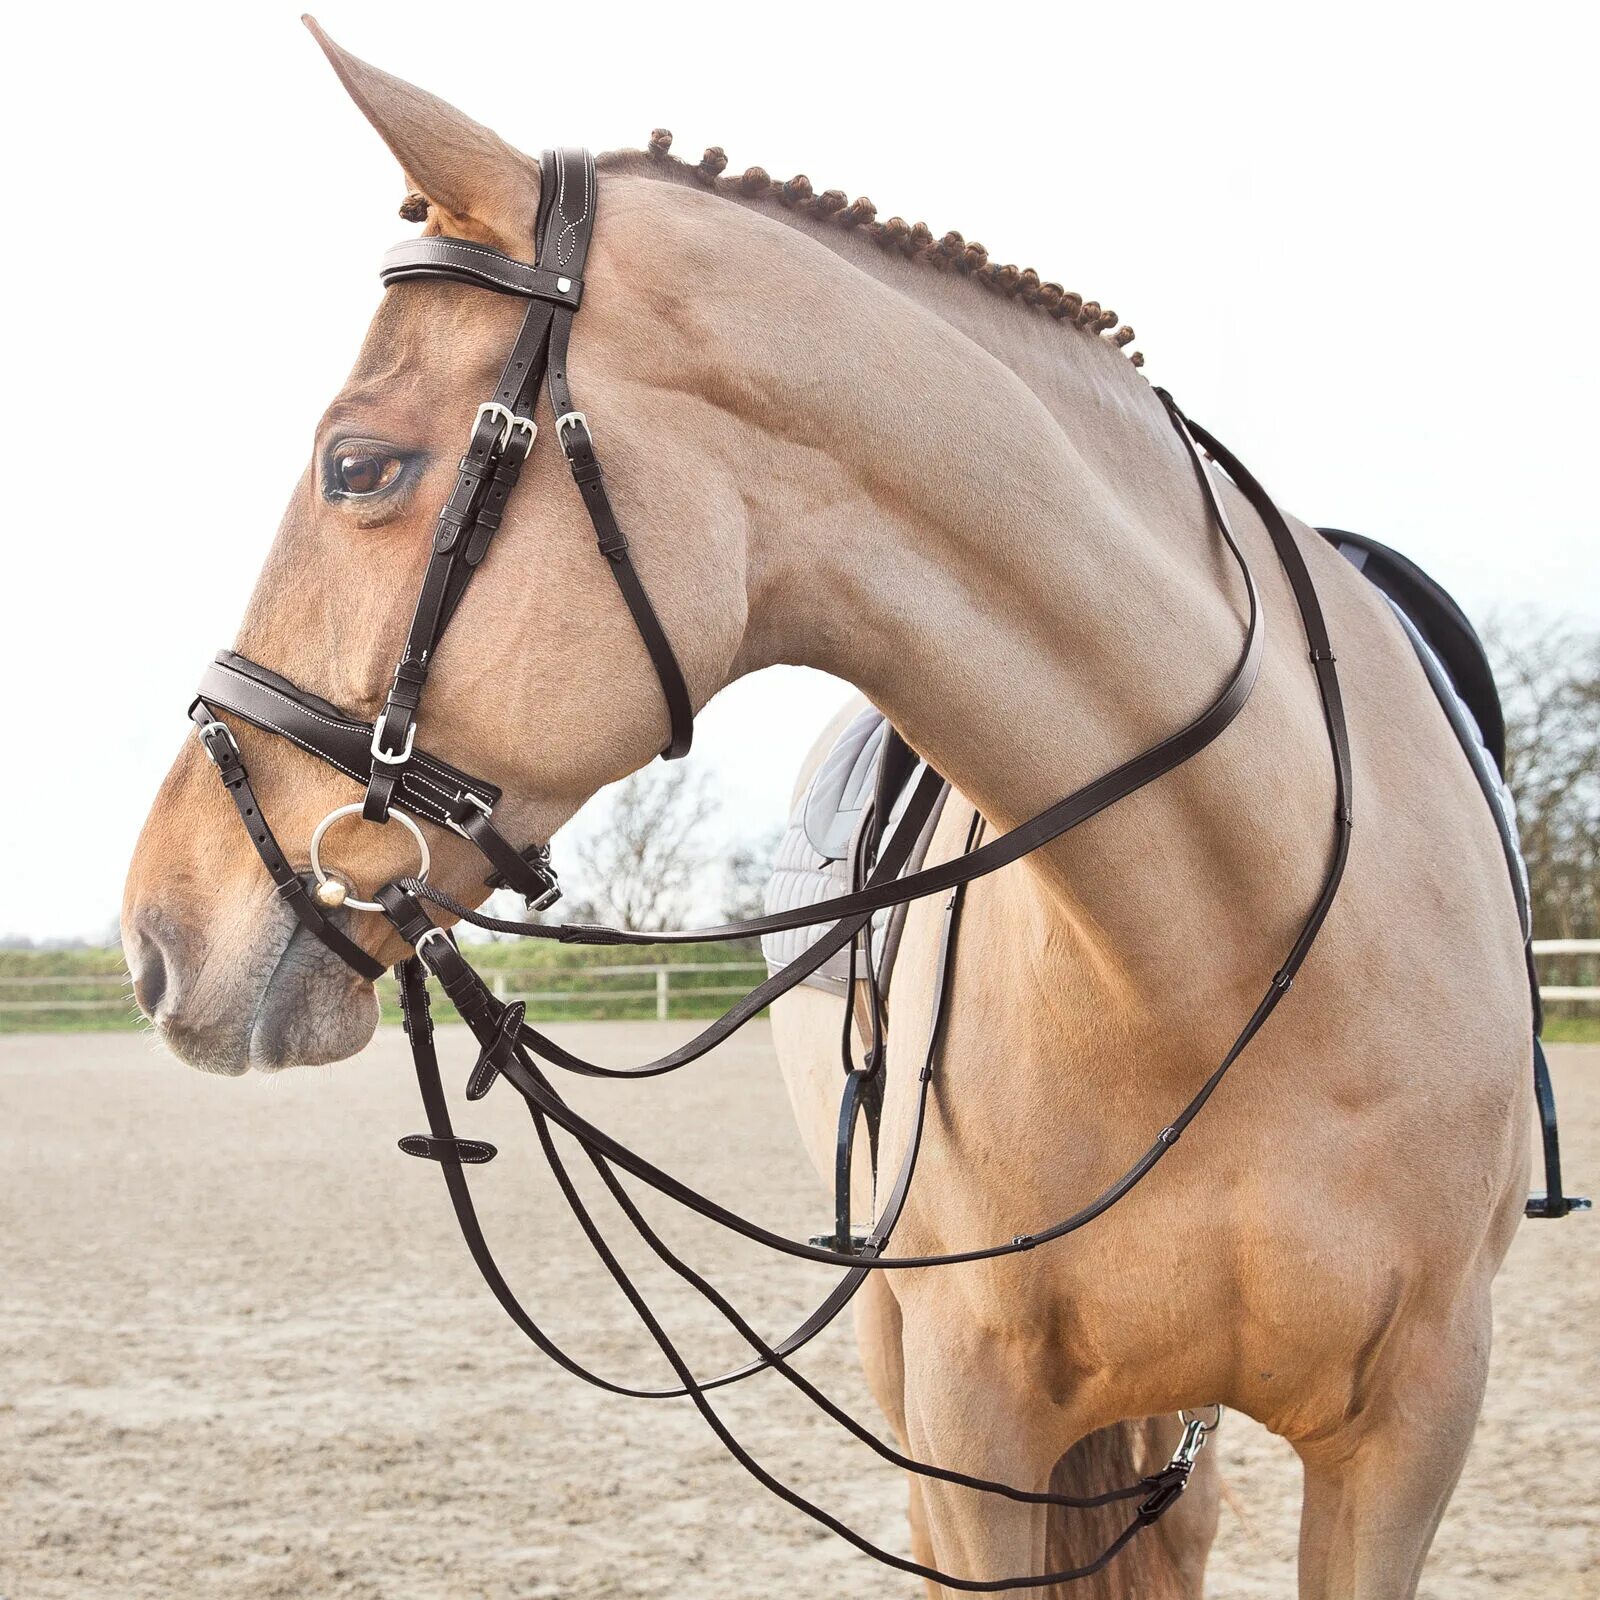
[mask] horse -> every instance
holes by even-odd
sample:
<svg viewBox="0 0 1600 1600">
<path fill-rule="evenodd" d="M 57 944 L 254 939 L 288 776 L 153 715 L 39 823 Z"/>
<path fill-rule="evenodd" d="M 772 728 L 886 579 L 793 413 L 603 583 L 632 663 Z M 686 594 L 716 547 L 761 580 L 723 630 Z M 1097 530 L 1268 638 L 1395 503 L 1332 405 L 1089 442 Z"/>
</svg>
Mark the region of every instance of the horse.
<svg viewBox="0 0 1600 1600">
<path fill-rule="evenodd" d="M 775 663 L 809 664 L 851 682 L 954 787 L 928 859 L 955 856 L 973 814 L 1002 831 L 1193 717 L 1228 671 L 1245 622 L 1239 575 L 1203 512 L 1192 463 L 1111 312 L 965 242 L 758 168 L 730 177 L 720 150 L 688 164 L 659 133 L 646 150 L 608 155 L 570 366 L 603 433 L 612 494 L 696 708 L 738 677 Z M 1290 522 L 1339 646 L 1357 799 L 1344 887 L 1296 984 L 1187 1137 L 1133 1197 L 1066 1242 L 946 1271 L 873 1273 L 857 1299 L 858 1342 L 875 1397 L 905 1451 L 1026 1488 L 1091 1491 L 1162 1456 L 1177 1411 L 1216 1404 L 1248 1414 L 1293 1444 L 1305 1468 L 1298 1579 L 1303 1600 L 1400 1600 L 1411 1595 L 1474 1433 L 1491 1343 L 1491 1283 L 1521 1214 L 1527 1184 L 1530 1024 L 1521 932 L 1496 830 L 1406 640 L 1374 591 L 1301 522 Z M 969 886 L 923 1166 L 895 1235 L 908 1253 L 961 1249 L 1067 1213 L 1125 1165 L 1227 1048 L 1319 889 L 1335 821 L 1327 731 L 1290 590 L 1252 503 L 1225 481 L 1218 491 L 1258 577 L 1266 630 L 1258 687 L 1227 732 L 1194 758 L 1019 864 Z M 467 418 L 516 331 L 517 306 L 462 285 L 408 281 L 386 291 L 347 382 L 326 410 L 238 633 L 238 650 L 369 720 L 381 707 Z M 642 767 L 663 747 L 668 722 L 649 655 L 595 553 L 583 508 L 549 453 L 534 452 L 487 561 L 436 656 L 425 722 L 433 749 L 500 785 L 499 826 L 543 843 L 600 788 Z M 132 859 L 121 926 L 139 1005 L 177 1057 L 210 1073 L 269 1071 L 352 1056 L 379 1022 L 374 986 L 303 929 L 264 876 L 201 750 L 190 741 L 163 782 Z M 526 260 L 540 197 L 540 165 L 449 105 L 347 54 L 311 24 L 343 85 L 400 162 L 411 220 Z M 981 1579 L 1084 1549 L 1093 1519 L 924 1477 L 911 1482 L 910 1541 L 919 1560 Z M 842 1001 L 802 988 L 774 1007 L 773 1034 L 802 1135 L 821 1171 L 832 1171 Z M 1217 1514 L 1218 1478 L 1205 1457 L 1179 1510 L 1076 1593 L 1198 1596 Z M 237 733 L 263 807 L 301 865 L 314 823 L 351 796 L 339 773 L 257 727 Z M 924 900 L 908 912 L 891 1006 L 895 1035 L 918 1039 L 931 1022 L 939 907 Z M 351 884 L 381 884 L 412 866 L 401 830 L 353 827 L 326 845 Z M 485 898 L 481 864 L 463 838 L 430 825 L 434 882 L 470 905 Z M 399 960 L 406 944 L 377 916 L 333 913 L 374 961 Z M 890 1057 L 880 1139 L 903 1144 L 914 1086 Z"/>
</svg>

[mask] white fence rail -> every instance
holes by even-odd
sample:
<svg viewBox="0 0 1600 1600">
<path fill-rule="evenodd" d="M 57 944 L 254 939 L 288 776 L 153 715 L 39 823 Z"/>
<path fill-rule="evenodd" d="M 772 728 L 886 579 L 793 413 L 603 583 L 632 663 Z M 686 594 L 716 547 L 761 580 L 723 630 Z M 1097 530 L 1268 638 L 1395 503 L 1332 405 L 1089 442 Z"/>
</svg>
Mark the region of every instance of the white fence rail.
<svg viewBox="0 0 1600 1600">
<path fill-rule="evenodd" d="M 673 996 L 722 998 L 744 994 L 749 984 L 681 985 L 674 992 L 673 977 L 694 974 L 765 973 L 763 962 L 667 963 L 564 968 L 485 969 L 485 975 L 498 998 L 550 1005 L 653 999 L 656 1019 L 668 1019 Z M 133 1010 L 129 981 L 124 971 L 55 975 L 0 975 L 0 1015 L 52 1012 L 122 1010 Z M 1541 957 L 1600 956 L 1600 939 L 1534 940 L 1534 954 Z M 1542 984 L 1541 995 L 1548 1002 L 1600 1003 L 1600 985 Z M 522 984 L 548 981 L 559 975 L 585 980 L 582 986 L 571 989 L 527 988 Z M 113 992 L 88 998 L 39 996 L 50 989 L 105 990 Z M 636 978 L 640 986 L 624 988 L 590 987 L 586 980 Z M 12 991 L 21 991 L 22 998 L 12 999 Z"/>
<path fill-rule="evenodd" d="M 571 968 L 495 969 L 484 972 L 496 997 L 530 1003 L 551 1003 L 654 998 L 656 1020 L 669 1019 L 673 975 L 750 972 L 766 974 L 765 962 L 741 962 L 737 963 L 665 963 Z M 651 986 L 625 989 L 527 990 L 516 986 L 515 979 L 547 979 L 558 969 L 588 978 L 654 977 Z M 748 984 L 680 987 L 679 994 L 725 997 L 742 995 L 752 986 Z"/>
</svg>

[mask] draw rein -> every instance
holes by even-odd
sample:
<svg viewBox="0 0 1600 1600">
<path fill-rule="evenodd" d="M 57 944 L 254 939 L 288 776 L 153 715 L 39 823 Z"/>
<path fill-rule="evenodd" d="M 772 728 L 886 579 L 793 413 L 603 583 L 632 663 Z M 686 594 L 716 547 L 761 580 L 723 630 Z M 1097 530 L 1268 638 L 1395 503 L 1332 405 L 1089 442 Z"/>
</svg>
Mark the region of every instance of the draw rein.
<svg viewBox="0 0 1600 1600">
<path fill-rule="evenodd" d="M 598 200 L 594 160 L 586 151 L 563 149 L 543 155 L 536 258 L 531 266 L 475 242 L 431 236 L 394 247 L 382 263 L 385 285 L 418 279 L 463 282 L 527 300 L 527 311 L 493 397 L 479 406 L 454 488 L 440 513 L 413 618 L 383 711 L 370 726 L 236 653 L 222 652 L 207 669 L 189 715 L 279 893 L 306 929 L 368 980 L 384 971 L 334 920 L 338 904 L 382 913 L 415 952 L 395 969 L 429 1133 L 401 1139 L 402 1150 L 438 1162 L 464 1239 L 490 1290 L 525 1337 L 566 1370 L 613 1394 L 689 1398 L 736 1460 L 776 1494 L 886 1565 L 967 1592 L 1046 1586 L 1097 1572 L 1180 1495 L 1211 1424 L 1188 1416 L 1179 1449 L 1163 1469 L 1129 1486 L 1087 1498 L 1028 1491 L 917 1461 L 886 1445 L 798 1374 L 787 1359 L 835 1319 L 872 1272 L 985 1260 L 1029 1250 L 1084 1227 L 1129 1193 L 1175 1144 L 1289 989 L 1334 901 L 1350 847 L 1351 760 L 1337 670 L 1315 586 L 1290 528 L 1266 492 L 1228 451 L 1157 391 L 1191 458 L 1208 514 L 1242 575 L 1249 614 L 1238 659 L 1212 703 L 1186 726 L 987 843 L 976 816 L 960 856 L 906 873 L 903 868 L 949 787 L 930 767 L 915 783 L 898 828 L 882 839 L 885 797 L 872 809 L 863 874 L 849 892 L 810 906 L 707 928 L 660 934 L 481 915 L 428 884 L 428 844 L 416 819 L 451 829 L 480 849 L 489 869 L 484 888 L 511 887 L 539 912 L 560 896 L 546 845 L 517 849 L 493 821 L 501 790 L 416 747 L 418 711 L 439 641 L 491 544 L 535 439 L 538 387 L 547 384 L 559 442 L 605 558 L 649 654 L 669 716 L 668 760 L 688 753 L 694 706 L 675 654 L 638 575 L 613 510 L 586 416 L 575 408 L 566 362 Z M 1220 463 L 1263 521 L 1298 607 L 1325 719 L 1333 767 L 1332 841 L 1322 885 L 1280 967 L 1219 1064 L 1129 1169 L 1068 1218 L 997 1244 L 917 1257 L 885 1254 L 912 1185 L 948 1008 L 962 897 L 968 883 L 1034 852 L 1207 748 L 1241 711 L 1257 680 L 1264 645 L 1260 596 L 1205 457 Z M 600 1079 L 654 1077 L 697 1060 L 846 947 L 863 965 L 871 1043 L 861 1064 L 852 1061 L 848 1005 L 834 1234 L 803 1243 L 773 1232 L 708 1198 L 620 1144 L 568 1105 L 539 1063 Z M 1132 1520 L 1092 1563 L 1068 1571 L 997 1580 L 963 1579 L 881 1549 L 770 1475 L 730 1434 L 706 1398 L 709 1391 L 766 1370 L 776 1371 L 881 1457 L 913 1472 L 1028 1503 L 1081 1507 L 1136 1500 Z M 580 1227 L 674 1371 L 676 1385 L 642 1389 L 596 1375 L 560 1348 L 527 1313 L 498 1269 L 478 1220 L 463 1167 L 493 1159 L 493 1145 L 455 1135 L 440 1076 L 426 991 L 426 976 L 436 977 L 481 1047 L 465 1093 L 479 1099 L 503 1076 L 525 1101 L 540 1147 Z M 831 923 L 806 950 L 682 1046 L 643 1066 L 615 1069 L 581 1059 L 526 1023 L 522 1003 L 499 1001 L 431 915 L 429 906 L 488 930 L 567 943 L 623 945 L 709 943 Z M 882 1005 L 868 944 L 874 912 L 945 893 L 933 1015 L 899 1168 L 867 1232 L 849 1234 L 849 1160 L 858 1110 L 881 1100 L 886 1071 Z M 790 1256 L 847 1269 L 827 1297 L 788 1336 L 768 1345 L 716 1289 L 660 1241 L 617 1176 L 620 1171 L 736 1234 Z M 727 1320 L 753 1351 L 743 1367 L 698 1380 L 611 1251 L 572 1181 L 551 1130 L 571 1136 L 644 1244 Z M 332 811 L 311 837 L 311 882 L 289 862 L 262 814 L 225 713 L 283 736 L 366 787 L 362 801 Z M 333 821 L 352 815 L 377 824 L 396 818 L 412 833 L 423 862 L 416 876 L 385 884 L 370 902 L 349 899 L 320 866 L 320 839 Z"/>
</svg>

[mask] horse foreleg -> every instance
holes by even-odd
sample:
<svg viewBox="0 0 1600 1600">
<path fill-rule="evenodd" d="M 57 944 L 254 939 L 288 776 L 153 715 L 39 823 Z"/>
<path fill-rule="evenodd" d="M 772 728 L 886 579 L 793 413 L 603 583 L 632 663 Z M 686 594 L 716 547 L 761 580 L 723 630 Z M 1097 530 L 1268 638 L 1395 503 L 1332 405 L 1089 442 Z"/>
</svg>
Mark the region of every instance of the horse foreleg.
<svg viewBox="0 0 1600 1600">
<path fill-rule="evenodd" d="M 1306 1469 L 1299 1560 L 1300 1600 L 1412 1600 L 1426 1556 L 1470 1446 L 1484 1391 L 1490 1339 L 1487 1293 L 1482 1305 L 1451 1328 L 1415 1327 L 1407 1330 L 1400 1352 L 1372 1373 L 1347 1419 L 1333 1431 L 1295 1442 Z"/>
<path fill-rule="evenodd" d="M 905 1380 L 901 1312 L 883 1273 L 873 1273 L 858 1293 L 854 1304 L 858 1345 L 868 1383 L 902 1451 L 909 1451 L 905 1406 Z M 928 1532 L 927 1513 L 921 1490 L 922 1479 L 909 1473 L 907 1510 L 912 1557 L 925 1565 L 933 1563 L 933 1551 Z"/>
<path fill-rule="evenodd" d="M 929 1331 L 903 1324 L 904 1402 L 909 1452 L 921 1459 L 1024 1489 L 1045 1490 L 1062 1449 L 1061 1419 L 1020 1364 L 1013 1367 L 995 1347 L 974 1334 L 963 1322 Z M 985 1579 L 1036 1574 L 1044 1570 L 1049 1526 L 1048 1508 L 923 1477 L 915 1492 L 925 1519 L 918 1556 L 928 1564 L 960 1577 Z M 929 1583 L 931 1596 L 957 1596 L 961 1591 Z"/>
</svg>

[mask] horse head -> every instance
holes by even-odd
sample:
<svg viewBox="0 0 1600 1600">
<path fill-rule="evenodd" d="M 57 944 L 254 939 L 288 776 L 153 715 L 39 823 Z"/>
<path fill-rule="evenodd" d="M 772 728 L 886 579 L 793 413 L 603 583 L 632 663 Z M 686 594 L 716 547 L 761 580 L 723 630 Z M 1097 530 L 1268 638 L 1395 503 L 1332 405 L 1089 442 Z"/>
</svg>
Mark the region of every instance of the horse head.
<svg viewBox="0 0 1600 1600">
<path fill-rule="evenodd" d="M 445 503 L 480 404 L 516 336 L 526 303 L 462 283 L 421 280 L 387 288 L 346 383 L 317 422 L 309 463 L 293 492 L 238 633 L 237 651 L 353 717 L 372 722 L 382 709 Z M 603 436 L 608 481 L 632 551 L 697 704 L 728 679 L 746 641 L 746 509 L 734 476 L 740 431 L 701 397 L 709 345 L 721 344 L 715 280 L 731 269 L 702 213 L 734 209 L 617 173 L 587 261 L 585 315 L 576 322 L 569 355 L 573 381 Z M 495 824 L 520 847 L 544 841 L 597 789 L 646 763 L 666 742 L 667 711 L 642 640 L 597 551 L 594 531 L 557 448 L 532 451 L 479 580 L 466 591 L 431 671 L 422 742 L 436 756 L 488 777 L 505 794 Z M 372 984 L 305 929 L 266 877 L 200 745 L 190 740 L 165 779 L 141 836 L 127 883 L 122 928 L 139 1004 L 174 1051 L 192 1064 L 223 1073 L 344 1058 L 368 1039 L 379 1016 Z M 402 214 L 427 217 L 426 236 L 451 236 L 524 260 L 533 257 L 541 165 L 443 102 L 352 57 L 317 32 L 343 84 L 398 159 L 410 191 Z M 255 797 L 295 870 L 305 870 L 316 821 L 358 796 L 347 778 L 265 727 L 233 723 Z M 401 828 L 364 826 L 355 818 L 335 825 L 320 852 L 353 899 L 416 867 L 415 843 Z M 473 904 L 487 894 L 482 859 L 452 830 L 426 823 L 435 884 Z M 403 948 L 380 916 L 346 910 L 329 913 L 364 950 L 384 962 Z M 247 372 L 253 355 L 244 339 L 231 357 Z"/>
</svg>

